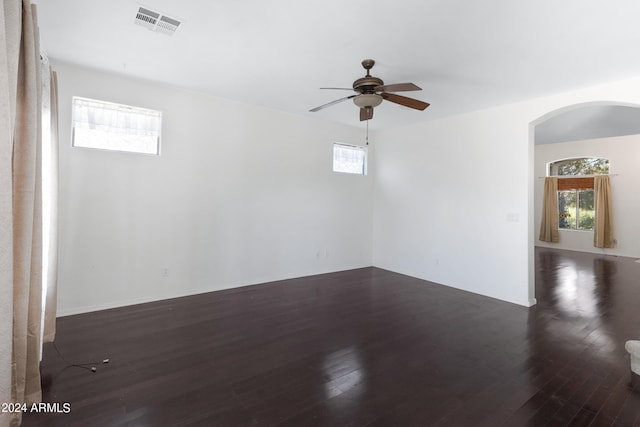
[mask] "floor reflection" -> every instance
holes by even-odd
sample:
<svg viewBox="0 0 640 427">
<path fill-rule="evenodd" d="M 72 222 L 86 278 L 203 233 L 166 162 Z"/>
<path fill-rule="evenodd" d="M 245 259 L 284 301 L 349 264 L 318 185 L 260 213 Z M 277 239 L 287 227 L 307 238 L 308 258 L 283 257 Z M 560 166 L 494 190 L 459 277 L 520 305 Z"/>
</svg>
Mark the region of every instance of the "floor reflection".
<svg viewBox="0 0 640 427">
<path fill-rule="evenodd" d="M 531 341 L 533 354 L 546 351 L 552 346 L 561 358 L 587 357 L 596 360 L 600 363 L 619 363 L 619 356 L 624 353 L 621 350 L 628 336 L 627 328 L 618 311 L 613 309 L 617 300 L 630 297 L 628 278 L 622 278 L 617 275 L 619 266 L 632 263 L 631 259 L 594 254 L 536 248 L 536 295 L 539 306 L 531 320 L 531 336 L 539 337 Z M 629 303 L 619 300 L 617 306 L 623 308 Z"/>
<path fill-rule="evenodd" d="M 578 316 L 592 318 L 599 315 L 598 310 L 596 290 L 596 281 L 593 275 L 578 268 L 574 262 L 569 265 L 565 265 L 559 270 L 553 291 L 558 309 L 564 312 L 565 316 Z"/>
<path fill-rule="evenodd" d="M 362 387 L 365 379 L 364 371 L 358 350 L 353 346 L 333 352 L 325 357 L 322 364 L 323 368 L 323 374 L 328 381 L 324 384 L 326 398 L 330 399 L 352 390 L 357 387 Z"/>
<path fill-rule="evenodd" d="M 562 256 L 556 252 L 539 248 L 537 263 L 537 279 L 536 293 L 543 303 L 554 308 L 558 314 L 567 317 L 597 318 L 607 316 L 607 309 L 612 306 L 611 294 L 612 286 L 616 271 L 616 265 L 614 261 L 601 256 L 589 254 L 580 254 L 572 256 Z"/>
</svg>

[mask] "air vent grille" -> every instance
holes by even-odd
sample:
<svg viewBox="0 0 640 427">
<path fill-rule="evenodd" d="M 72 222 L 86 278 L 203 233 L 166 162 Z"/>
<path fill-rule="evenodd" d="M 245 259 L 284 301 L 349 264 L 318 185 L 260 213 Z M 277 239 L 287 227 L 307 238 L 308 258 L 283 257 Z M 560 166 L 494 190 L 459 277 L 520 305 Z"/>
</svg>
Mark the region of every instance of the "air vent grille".
<svg viewBox="0 0 640 427">
<path fill-rule="evenodd" d="M 137 12 L 134 22 L 138 25 L 142 26 L 152 31 L 153 31 L 169 35 L 173 35 L 181 23 L 179 20 L 169 17 L 158 12 L 153 11 L 146 8 L 140 7 Z"/>
<path fill-rule="evenodd" d="M 166 16 L 162 16 L 156 26 L 156 31 L 171 35 L 175 32 L 180 24 L 180 21 L 170 18 Z"/>
</svg>

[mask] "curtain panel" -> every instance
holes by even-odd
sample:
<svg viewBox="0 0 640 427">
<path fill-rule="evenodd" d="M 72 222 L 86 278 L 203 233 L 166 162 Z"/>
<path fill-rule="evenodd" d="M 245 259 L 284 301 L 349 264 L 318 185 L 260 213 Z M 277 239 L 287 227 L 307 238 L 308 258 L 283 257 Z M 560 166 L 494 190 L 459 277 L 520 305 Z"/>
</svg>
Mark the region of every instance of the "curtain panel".
<svg viewBox="0 0 640 427">
<path fill-rule="evenodd" d="M 612 203 L 610 181 L 610 177 L 606 175 L 595 176 L 594 183 L 595 215 L 594 234 L 594 246 L 600 248 L 613 248 L 615 244 L 614 242 L 612 210 Z"/>
<path fill-rule="evenodd" d="M 551 242 L 555 243 L 559 242 L 558 219 L 559 214 L 558 209 L 558 198 L 557 194 L 558 188 L 558 177 L 546 177 L 545 179 L 543 200 L 542 215 L 539 237 L 539 240 L 547 242 Z"/>
<path fill-rule="evenodd" d="M 41 402 L 40 367 L 44 317 L 49 323 L 44 332 L 49 340 L 53 339 L 55 328 L 50 323 L 55 321 L 55 311 L 43 314 L 43 301 L 55 305 L 55 295 L 45 298 L 43 287 L 43 170 L 42 166 L 43 154 L 42 136 L 43 122 L 43 69 L 41 64 L 36 7 L 27 0 L 4 0 L 0 9 L 0 119 L 0 338 L 0 402 L 31 403 Z M 57 161 L 57 89 L 54 75 L 51 85 L 52 94 L 51 101 L 51 133 L 56 132 L 51 139 L 51 163 Z M 20 426 L 22 413 L 0 413 L 0 425 Z M 55 234 L 50 239 L 52 248 L 57 246 Z M 52 188 L 52 205 L 55 206 L 56 191 Z M 49 252 L 48 259 L 56 255 L 55 249 L 53 253 Z M 56 171 L 54 165 L 48 175 Z M 55 178 L 51 185 L 58 186 Z M 52 222 L 52 229 L 56 229 L 56 224 Z M 55 272 L 55 257 L 52 264 Z M 47 78 L 50 71 L 47 65 Z"/>
<path fill-rule="evenodd" d="M 18 0 L 4 0 L 0 7 L 0 95 L 0 154 L 0 341 L 0 402 L 12 402 L 12 382 L 13 286 L 13 189 L 12 166 L 13 139 L 15 123 L 18 67 L 22 27 L 22 2 Z M 10 414 L 0 411 L 0 425 L 5 426 L 10 424 Z"/>
<path fill-rule="evenodd" d="M 58 246 L 58 183 L 59 167 L 58 152 L 59 148 L 58 131 L 58 95 L 57 74 L 47 65 L 46 69 L 49 74 L 49 83 L 50 129 L 48 133 L 50 137 L 49 144 L 49 157 L 47 162 L 49 166 L 48 176 L 49 180 L 49 193 L 48 220 L 49 224 L 48 237 L 48 253 L 45 261 L 47 265 L 45 283 L 47 288 L 43 291 L 45 295 L 43 331 L 43 342 L 54 342 L 56 327 L 57 305 Z"/>
<path fill-rule="evenodd" d="M 42 194 L 41 175 L 41 128 L 42 122 L 41 111 L 42 93 L 40 55 L 35 9 L 28 0 L 23 0 L 22 19 L 22 37 L 18 70 L 17 101 L 13 146 L 13 269 L 14 273 L 13 318 L 13 372 L 12 397 L 14 402 L 34 403 L 41 401 L 39 364 L 41 340 L 42 288 L 42 221 L 41 198 Z"/>
</svg>

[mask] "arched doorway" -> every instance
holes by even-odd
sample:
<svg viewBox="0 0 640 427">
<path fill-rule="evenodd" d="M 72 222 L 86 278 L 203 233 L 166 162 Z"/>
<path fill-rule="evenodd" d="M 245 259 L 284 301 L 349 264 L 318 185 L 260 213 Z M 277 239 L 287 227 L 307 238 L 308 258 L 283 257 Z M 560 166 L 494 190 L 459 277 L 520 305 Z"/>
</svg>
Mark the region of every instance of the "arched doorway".
<svg viewBox="0 0 640 427">
<path fill-rule="evenodd" d="M 546 173 L 536 153 L 544 147 L 548 148 L 555 144 L 557 146 L 576 144 L 577 147 L 583 141 L 586 148 L 582 151 L 574 152 L 581 156 L 588 156 L 592 154 L 593 143 L 588 145 L 587 141 L 602 141 L 640 134 L 640 105 L 614 101 L 595 101 L 570 105 L 553 110 L 530 122 L 530 144 L 532 180 L 530 202 L 531 211 L 529 228 L 530 232 L 529 265 L 529 292 L 531 300 L 535 301 L 535 273 L 536 269 L 535 258 L 535 252 L 538 245 L 539 215 L 541 197 L 540 190 L 542 178 Z M 625 249 L 631 253 L 609 253 L 631 256 L 640 256 L 640 246 L 636 248 Z M 617 166 L 614 161 L 614 174 Z M 589 252 L 599 253 L 595 249 Z M 570 250 L 580 250 L 571 247 Z M 598 152 L 601 157 L 603 152 Z M 637 234 L 640 235 L 640 227 Z M 570 156 L 564 152 L 566 157 Z"/>
</svg>

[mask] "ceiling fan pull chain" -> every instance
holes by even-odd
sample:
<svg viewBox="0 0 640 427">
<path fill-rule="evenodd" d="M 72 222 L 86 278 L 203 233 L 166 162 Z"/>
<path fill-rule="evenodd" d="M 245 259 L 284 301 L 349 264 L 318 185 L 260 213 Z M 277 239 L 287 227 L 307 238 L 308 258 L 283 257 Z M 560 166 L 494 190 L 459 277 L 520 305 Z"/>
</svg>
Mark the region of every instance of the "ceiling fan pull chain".
<svg viewBox="0 0 640 427">
<path fill-rule="evenodd" d="M 366 120 L 366 146 L 370 145 L 369 144 L 369 137 L 368 133 L 369 129 L 368 122 L 369 124 L 369 120 Z"/>
</svg>

